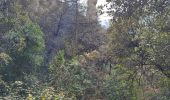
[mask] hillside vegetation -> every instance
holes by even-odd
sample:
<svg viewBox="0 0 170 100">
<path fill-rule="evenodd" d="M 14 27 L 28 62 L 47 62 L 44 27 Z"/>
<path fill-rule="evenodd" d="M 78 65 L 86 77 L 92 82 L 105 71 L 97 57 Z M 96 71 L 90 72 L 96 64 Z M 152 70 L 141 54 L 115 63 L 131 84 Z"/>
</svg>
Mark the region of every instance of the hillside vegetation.
<svg viewBox="0 0 170 100">
<path fill-rule="evenodd" d="M 107 0 L 107 3 L 96 8 L 97 0 L 87 0 L 87 7 L 85 4 L 81 4 L 79 0 L 0 0 L 0 100 L 170 100 L 170 0 Z M 99 14 L 103 14 L 106 13 L 112 18 L 109 23 L 109 28 L 103 28 L 98 20 Z"/>
</svg>

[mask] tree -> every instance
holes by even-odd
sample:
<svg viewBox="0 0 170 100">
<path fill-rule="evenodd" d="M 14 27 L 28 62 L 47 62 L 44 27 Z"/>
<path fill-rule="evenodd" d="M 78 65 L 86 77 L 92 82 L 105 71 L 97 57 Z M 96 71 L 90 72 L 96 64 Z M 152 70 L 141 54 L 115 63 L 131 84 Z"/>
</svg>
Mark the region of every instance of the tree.
<svg viewBox="0 0 170 100">
<path fill-rule="evenodd" d="M 162 89 L 159 84 L 161 79 L 165 79 L 170 80 L 169 74 L 170 69 L 170 59 L 168 55 L 170 54 L 169 49 L 170 41 L 170 35 L 168 26 L 169 22 L 166 21 L 170 19 L 169 15 L 170 13 L 170 6 L 168 5 L 169 1 L 167 0 L 114 0 L 110 0 L 109 13 L 113 18 L 112 21 L 111 26 L 108 32 L 109 46 L 109 52 L 112 57 L 113 61 L 117 65 L 127 69 L 127 72 L 133 72 L 128 77 L 139 84 L 136 86 L 143 86 L 144 91 L 146 92 L 145 88 L 147 86 L 152 88 L 148 94 L 151 93 L 151 90 Z M 130 81 L 128 78 L 126 82 Z M 169 86 L 166 87 L 169 88 Z"/>
<path fill-rule="evenodd" d="M 20 78 L 15 76 L 21 76 L 25 73 L 30 73 L 34 70 L 33 69 L 35 70 L 36 66 L 38 66 L 42 65 L 43 59 L 43 53 L 45 45 L 44 44 L 44 40 L 43 33 L 38 25 L 35 24 L 28 19 L 26 19 L 23 15 L 22 17 L 14 19 L 15 18 L 7 20 L 7 22 L 10 21 L 12 21 L 14 26 L 3 35 L 1 41 L 2 45 L 1 46 L 2 50 L 1 53 L 3 51 L 11 57 L 12 61 L 8 67 L 6 67 L 6 70 L 8 70 L 8 72 L 4 72 L 4 74 L 7 73 L 9 73 L 7 77 L 13 80 L 13 79 L 18 78 L 18 79 Z"/>
<path fill-rule="evenodd" d="M 58 92 L 62 91 L 68 95 L 66 96 L 74 96 L 78 99 L 80 99 L 84 97 L 83 95 L 85 95 L 87 89 L 91 87 L 92 83 L 91 82 L 91 77 L 90 77 L 85 69 L 80 67 L 79 65 L 78 58 L 76 58 L 76 57 L 70 60 L 67 60 L 65 57 L 64 51 L 59 51 L 55 57 L 50 63 L 48 69 L 49 67 L 49 85 L 53 87 Z"/>
<path fill-rule="evenodd" d="M 141 66 L 145 65 L 154 66 L 158 69 L 168 77 L 169 77 L 168 71 L 170 70 L 169 67 L 169 57 L 165 55 L 169 55 L 169 34 L 167 26 L 170 24 L 166 21 L 170 18 L 168 15 L 170 12 L 169 8 L 170 8 L 168 4 L 170 2 L 167 0 L 155 0 L 151 1 L 143 0 L 118 0 L 120 1 L 111 0 L 112 9 L 115 9 L 108 13 L 113 15 L 113 19 L 112 28 L 109 28 L 113 31 L 109 32 L 114 34 L 113 39 L 111 43 L 116 43 L 116 45 L 113 45 L 113 50 L 114 54 L 121 56 L 129 56 L 135 52 L 137 53 L 137 58 L 141 60 L 139 62 Z M 161 52 L 160 48 L 164 48 Z M 159 60 L 162 59 L 161 61 Z"/>
</svg>

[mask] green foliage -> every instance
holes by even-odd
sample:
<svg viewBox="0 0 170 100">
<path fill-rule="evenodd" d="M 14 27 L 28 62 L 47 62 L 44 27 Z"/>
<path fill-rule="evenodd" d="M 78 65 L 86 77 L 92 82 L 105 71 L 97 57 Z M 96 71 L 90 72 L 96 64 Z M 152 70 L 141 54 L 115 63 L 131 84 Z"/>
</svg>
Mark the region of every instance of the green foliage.
<svg viewBox="0 0 170 100">
<path fill-rule="evenodd" d="M 116 65 L 114 69 L 112 71 L 112 76 L 107 79 L 105 86 L 106 86 L 105 89 L 107 90 L 106 94 L 108 94 L 107 97 L 109 100 L 111 99 L 112 100 L 121 100 L 125 99 L 130 100 L 137 100 L 137 99 L 136 95 L 141 91 L 138 91 L 139 87 L 135 84 L 137 84 L 134 78 L 135 78 L 133 71 L 127 69 L 127 68 L 120 65 Z"/>
<path fill-rule="evenodd" d="M 6 70 L 8 70 L 8 72 L 3 72 L 4 74 L 8 73 L 6 77 L 6 79 L 10 78 L 10 80 L 12 79 L 16 79 L 13 77 L 23 75 L 23 73 L 29 73 L 33 71 L 32 69 L 34 69 L 34 72 L 37 66 L 41 66 L 43 61 L 43 55 L 45 46 L 44 39 L 44 35 L 40 28 L 37 24 L 35 24 L 28 19 L 26 20 L 25 18 L 24 24 L 23 24 L 17 20 L 13 19 L 10 18 L 10 19 L 6 21 L 12 21 L 14 24 L 13 28 L 8 31 L 2 36 L 2 40 L 1 41 L 2 45 L 0 46 L 2 50 L 6 52 L 6 55 L 9 55 L 8 57 L 6 56 L 6 58 L 10 58 L 12 60 L 10 64 L 6 67 Z M 5 59 L 3 55 L 2 56 L 1 58 L 4 59 L 5 63 L 9 63 Z M 0 53 L 2 54 L 4 53 Z"/>
<path fill-rule="evenodd" d="M 114 6 L 110 6 L 112 11 L 108 12 L 109 15 L 113 15 L 110 28 L 108 30 L 108 34 L 103 35 L 97 24 L 92 22 L 88 23 L 89 19 L 82 15 L 77 14 L 76 24 L 72 26 L 70 23 L 63 28 L 66 25 L 61 25 L 62 21 L 66 14 L 60 11 L 65 11 L 68 6 L 68 2 L 62 4 L 63 7 L 56 7 L 52 6 L 48 8 L 51 3 L 62 3 L 59 1 L 39 1 L 26 0 L 30 5 L 26 6 L 22 6 L 26 4 L 24 0 L 1 0 L 0 3 L 0 95 L 0 99 L 25 100 L 44 99 L 69 100 L 114 100 L 169 100 L 170 90 L 170 38 L 169 15 L 170 11 L 169 0 L 107 0 L 111 5 L 114 4 Z M 71 31 L 66 33 L 72 33 L 61 38 L 58 36 L 53 37 L 56 29 L 59 31 L 55 34 L 65 31 Z M 29 12 L 34 3 L 37 3 L 35 7 L 38 10 Z M 64 50 L 57 51 L 63 43 Z M 48 58 L 55 57 L 49 60 L 44 60 L 44 54 Z M 45 36 L 40 27 L 41 26 L 46 34 Z M 56 51 L 57 55 L 52 55 Z M 57 8 L 62 8 L 56 11 Z M 39 26 L 36 22 L 37 22 L 41 25 Z M 61 30 L 56 28 L 62 28 Z M 62 44 L 61 42 L 65 40 Z"/>
<path fill-rule="evenodd" d="M 4 53 L 0 53 L 0 67 L 3 67 L 9 64 L 12 60 L 12 59 L 8 54 Z"/>
<path fill-rule="evenodd" d="M 67 61 L 64 56 L 64 52 L 63 51 L 59 51 L 57 55 L 50 64 L 49 68 L 50 74 L 50 79 L 52 86 L 54 86 L 57 92 L 58 91 L 64 91 L 69 96 L 75 95 L 77 97 L 82 96 L 84 94 L 84 90 L 90 86 L 91 85 L 91 81 L 90 77 L 84 69 L 80 67 L 78 63 L 77 58 L 75 58 L 71 60 Z"/>
<path fill-rule="evenodd" d="M 15 30 L 12 31 L 7 34 L 8 40 L 12 42 L 15 42 L 15 38 L 17 42 L 18 40 L 18 43 L 16 44 L 14 44 L 15 50 L 17 49 L 17 50 L 20 54 L 21 52 L 23 57 L 24 55 L 28 57 L 29 57 L 29 59 L 33 65 L 41 65 L 41 64 L 43 60 L 43 56 L 42 56 L 45 45 L 44 47 L 44 39 L 43 34 L 39 26 L 32 23 L 28 23 L 28 25 L 22 26 L 19 31 L 15 31 Z M 8 37 L 8 35 L 10 36 L 12 37 Z M 18 47 L 18 48 L 16 47 L 17 45 Z M 15 33 L 12 32 L 17 32 Z"/>
<path fill-rule="evenodd" d="M 159 91 L 164 88 L 158 84 L 162 83 L 159 81 L 163 78 L 168 80 L 170 79 L 169 68 L 170 61 L 169 54 L 170 36 L 167 25 L 169 25 L 167 21 L 170 17 L 168 16 L 169 12 L 169 5 L 166 5 L 167 0 L 163 1 L 160 0 L 156 2 L 152 1 L 146 1 L 142 0 L 140 1 L 136 0 L 129 1 L 123 0 L 117 1 L 111 0 L 113 1 L 108 1 L 113 3 L 117 9 L 122 9 L 121 11 L 117 10 L 110 13 L 114 15 L 114 19 L 108 33 L 109 41 L 109 51 L 112 57 L 117 64 L 126 69 L 124 73 L 128 73 L 130 71 L 136 73 L 133 77 L 130 75 L 124 75 L 131 77 L 128 79 L 119 79 L 128 86 L 124 87 L 132 86 L 128 83 L 134 84 L 138 84 L 136 88 L 139 94 L 135 94 L 136 90 L 132 89 L 132 91 L 127 91 L 126 94 L 130 93 L 136 96 L 136 100 L 140 99 L 138 98 L 143 96 L 143 99 L 161 99 L 168 98 L 168 96 L 158 95 L 161 94 L 167 94 L 162 91 L 170 91 L 168 90 Z M 117 91 L 119 95 L 112 98 L 116 99 L 121 99 L 123 91 L 130 90 L 125 88 L 121 91 Z M 134 97 L 131 95 L 125 95 L 125 98 Z M 117 87 L 123 87 L 120 81 Z M 116 81 L 111 81 L 113 84 L 109 85 L 111 88 Z M 120 72 L 115 75 L 123 76 Z M 134 78 L 134 83 L 129 81 Z M 116 86 L 111 91 L 117 90 Z M 159 4 L 160 9 L 152 9 L 158 7 Z M 144 3 L 141 5 L 141 1 Z M 121 6 L 125 4 L 127 6 Z M 170 88 L 167 85 L 166 88 Z M 141 90 L 145 93 L 140 92 Z M 128 98 L 131 99 L 133 98 Z"/>
<path fill-rule="evenodd" d="M 51 71 L 56 71 L 54 70 L 58 67 L 63 67 L 65 63 L 64 51 L 59 51 L 58 53 L 54 58 L 49 67 L 50 72 Z"/>
<path fill-rule="evenodd" d="M 10 88 L 7 83 L 2 80 L 0 76 L 0 86 L 1 90 L 0 93 L 0 97 L 5 96 L 7 96 L 10 92 Z"/>
</svg>

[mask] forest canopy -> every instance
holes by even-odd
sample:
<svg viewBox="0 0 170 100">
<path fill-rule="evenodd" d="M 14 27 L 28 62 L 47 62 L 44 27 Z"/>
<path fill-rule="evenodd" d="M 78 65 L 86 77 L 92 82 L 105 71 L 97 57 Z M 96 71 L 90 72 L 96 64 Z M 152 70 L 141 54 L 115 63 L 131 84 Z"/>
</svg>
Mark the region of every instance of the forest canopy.
<svg viewBox="0 0 170 100">
<path fill-rule="evenodd" d="M 101 0 L 87 0 L 86 5 L 79 0 L 1 0 L 0 3 L 0 99 L 5 100 L 88 100 L 170 100 L 170 0 L 106 0 L 106 3 L 97 7 L 96 4 Z M 98 18 L 103 14 L 107 14 L 110 18 L 108 28 L 102 26 Z"/>
</svg>

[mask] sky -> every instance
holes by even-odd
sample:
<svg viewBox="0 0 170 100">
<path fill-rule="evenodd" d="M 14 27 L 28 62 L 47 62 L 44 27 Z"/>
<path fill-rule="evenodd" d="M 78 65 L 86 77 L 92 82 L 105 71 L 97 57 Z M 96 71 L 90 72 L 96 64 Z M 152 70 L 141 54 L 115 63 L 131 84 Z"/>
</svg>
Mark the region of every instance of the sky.
<svg viewBox="0 0 170 100">
<path fill-rule="evenodd" d="M 99 17 L 98 17 L 100 22 L 103 27 L 108 28 L 109 26 L 109 20 L 112 18 L 108 16 L 107 13 L 103 13 L 105 14 L 99 15 Z M 106 0 L 98 0 L 96 7 L 102 5 L 106 4 Z M 88 4 L 86 2 L 88 1 L 86 0 L 81 0 L 79 1 L 83 4 Z M 105 7 L 104 10 L 107 10 Z"/>
<path fill-rule="evenodd" d="M 99 20 L 102 26 L 106 27 L 107 29 L 109 26 L 109 20 L 111 19 L 110 15 L 109 17 L 107 13 L 105 13 L 99 16 Z M 98 0 L 96 7 L 102 5 L 106 4 L 107 3 L 106 0 Z M 108 10 L 106 9 L 108 8 L 104 8 L 104 11 Z"/>
</svg>

